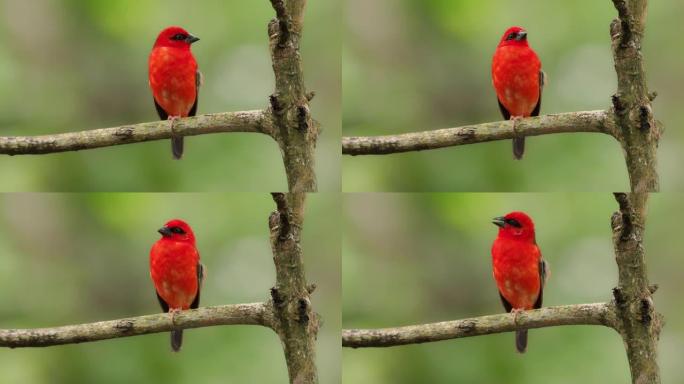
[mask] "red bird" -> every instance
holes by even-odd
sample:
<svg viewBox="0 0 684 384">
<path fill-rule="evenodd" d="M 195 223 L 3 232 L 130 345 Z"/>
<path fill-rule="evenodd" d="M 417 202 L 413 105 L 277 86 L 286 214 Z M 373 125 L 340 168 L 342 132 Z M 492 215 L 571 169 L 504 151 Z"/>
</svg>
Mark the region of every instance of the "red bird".
<svg viewBox="0 0 684 384">
<path fill-rule="evenodd" d="M 513 119 L 514 129 L 517 120 L 525 117 L 538 116 L 540 112 L 542 90 L 544 85 L 545 75 L 541 68 L 541 63 L 536 53 L 530 47 L 527 40 L 527 33 L 522 27 L 510 27 L 502 37 L 493 57 L 492 68 L 493 85 L 496 91 L 499 107 L 505 120 Z M 521 159 L 524 152 L 525 137 L 515 137 L 513 141 L 513 152 L 515 159 Z"/>
<path fill-rule="evenodd" d="M 157 231 L 163 236 L 152 247 L 150 253 L 150 274 L 156 290 L 158 300 L 164 312 L 170 312 L 173 317 L 176 311 L 199 308 L 200 290 L 204 276 L 204 269 L 200 261 L 200 257 L 195 244 L 195 237 L 192 230 L 188 224 L 181 220 L 171 220 Z M 179 351 L 182 343 L 182 330 L 171 331 L 171 345 L 173 351 Z"/>
<path fill-rule="evenodd" d="M 532 219 L 526 214 L 522 212 L 512 212 L 504 216 L 493 219 L 493 223 L 500 227 L 492 248 L 493 275 L 497 285 L 502 303 L 507 312 L 512 312 L 516 314 L 520 311 L 541 308 L 543 297 L 543 290 L 547 274 L 547 266 L 536 243 L 534 225 Z M 527 345 L 527 330 L 518 330 L 516 334 L 516 347 L 519 353 L 525 353 Z"/>
<path fill-rule="evenodd" d="M 149 83 L 152 91 L 156 109 L 162 120 L 171 120 L 172 135 L 173 135 L 173 126 L 175 119 L 196 115 L 198 102 L 198 93 L 201 82 L 201 74 L 198 70 L 198 65 L 191 51 L 191 45 L 200 40 L 182 28 L 178 27 L 170 27 L 165 29 L 159 34 L 149 58 Z M 174 159 L 181 159 L 183 152 L 183 137 L 172 136 L 172 149 Z"/>
</svg>

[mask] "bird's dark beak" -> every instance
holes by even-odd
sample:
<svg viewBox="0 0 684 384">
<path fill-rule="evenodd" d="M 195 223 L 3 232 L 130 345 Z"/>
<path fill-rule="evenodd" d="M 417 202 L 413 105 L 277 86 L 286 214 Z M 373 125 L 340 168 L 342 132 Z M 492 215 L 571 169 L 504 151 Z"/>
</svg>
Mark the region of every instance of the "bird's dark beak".
<svg viewBox="0 0 684 384">
<path fill-rule="evenodd" d="M 186 41 L 188 44 L 192 44 L 200 40 L 198 37 L 194 36 L 191 34 L 190 33 L 186 39 Z"/>
<path fill-rule="evenodd" d="M 525 31 L 522 31 L 518 32 L 516 37 L 515 40 L 520 41 L 525 40 L 525 39 L 527 36 L 527 32 Z"/>
<path fill-rule="evenodd" d="M 171 229 L 165 226 L 161 228 L 158 231 L 161 235 L 167 237 L 172 235 Z"/>
<path fill-rule="evenodd" d="M 497 217 L 493 219 L 492 218 L 492 223 L 502 228 L 505 226 L 505 218 L 503 217 Z"/>
</svg>

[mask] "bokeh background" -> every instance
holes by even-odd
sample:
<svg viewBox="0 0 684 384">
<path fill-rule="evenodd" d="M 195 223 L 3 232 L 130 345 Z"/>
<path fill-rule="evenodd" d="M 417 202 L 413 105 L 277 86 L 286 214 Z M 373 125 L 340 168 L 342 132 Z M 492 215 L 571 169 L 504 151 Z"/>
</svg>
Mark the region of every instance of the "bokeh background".
<svg viewBox="0 0 684 384">
<path fill-rule="evenodd" d="M 345 197 L 343 213 L 343 328 L 375 328 L 450 320 L 504 312 L 492 277 L 490 247 L 498 231 L 490 220 L 513 210 L 525 210 L 535 220 L 537 241 L 552 270 L 544 294 L 544 306 L 608 301 L 617 282 L 617 272 L 611 240 L 610 217 L 618 206 L 610 194 L 560 194 L 361 194 Z M 555 383 L 630 383 L 628 364 L 620 336 L 610 329 L 596 326 L 568 326 L 530 330 L 527 354 L 516 354 L 513 333 L 507 333 L 393 348 L 343 349 L 344 383 L 499 383 L 516 384 Z M 681 273 L 681 250 L 683 245 L 678 216 L 671 213 L 684 211 L 682 195 L 658 194 L 650 197 L 645 243 L 650 281 L 661 286 L 654 297 L 657 310 L 665 315 L 666 322 L 660 341 L 659 359 L 663 383 L 684 383 L 684 369 L 681 362 L 684 357 L 684 311 L 681 305 L 681 293 L 684 289 Z"/>
<path fill-rule="evenodd" d="M 150 0 L 83 1 L 69 0 L 2 0 L 0 7 L 0 135 L 40 135 L 108 127 L 158 120 L 148 85 L 147 64 L 149 53 L 159 31 L 170 25 L 182 25 L 202 40 L 192 47 L 206 80 L 200 94 L 198 114 L 264 108 L 275 86 L 268 48 L 267 23 L 275 15 L 269 1 L 238 1 L 204 0 L 199 2 Z M 186 140 L 186 155 L 181 162 L 172 162 L 168 140 L 72 153 L 41 156 L 0 157 L 1 191 L 190 191 L 262 191 L 285 190 L 287 185 L 279 149 L 272 139 L 264 135 L 244 133 L 193 136 Z M 334 191 L 340 189 L 340 30 L 339 3 L 331 1 L 310 1 L 307 8 L 302 46 L 302 58 L 307 86 L 317 94 L 311 106 L 315 118 L 321 122 L 323 130 L 317 152 L 317 170 L 320 191 Z"/>
<path fill-rule="evenodd" d="M 531 0 L 510 1 L 478 0 L 346 0 L 343 45 L 343 132 L 345 136 L 390 134 L 452 127 L 501 119 L 491 81 L 491 58 L 501 36 L 510 25 L 522 25 L 528 30 L 530 44 L 538 53 L 549 78 L 543 97 L 542 114 L 607 108 L 617 85 L 610 48 L 609 25 L 617 14 L 610 0 L 543 1 Z M 528 139 L 525 160 L 513 162 L 510 140 L 422 152 L 379 156 L 343 157 L 343 188 L 347 191 L 601 191 L 627 190 L 629 186 L 621 148 L 612 137 L 595 134 L 542 135 Z M 678 165 L 683 162 L 684 131 L 677 128 L 684 124 L 681 102 L 684 97 L 683 53 L 678 30 L 684 11 L 684 3 L 680 1 L 655 1 L 649 3 L 649 14 L 643 51 L 650 89 L 660 93 L 654 104 L 655 116 L 664 123 L 666 130 L 659 149 L 659 167 L 662 191 L 684 191 L 684 178 Z"/>
<path fill-rule="evenodd" d="M 208 271 L 202 294 L 202 306 L 265 301 L 275 280 L 267 222 L 274 205 L 269 194 L 5 194 L 0 197 L 0 278 L 3 282 L 0 292 L 0 328 L 46 327 L 114 319 L 160 312 L 149 273 L 149 249 L 159 236 L 156 230 L 170 218 L 184 218 L 194 228 L 202 260 Z M 182 352 L 171 353 L 168 333 L 156 334 L 74 345 L 29 349 L 0 349 L 0 369 L 3 383 L 227 383 L 286 383 L 288 376 L 280 341 L 270 329 L 256 326 L 219 326 L 188 330 L 185 334 Z M 339 195 L 321 193 L 308 196 L 302 243 L 308 280 L 319 285 L 312 298 L 314 307 L 324 318 L 319 335 L 317 355 L 321 383 L 337 383 L 340 379 L 340 236 Z"/>
</svg>

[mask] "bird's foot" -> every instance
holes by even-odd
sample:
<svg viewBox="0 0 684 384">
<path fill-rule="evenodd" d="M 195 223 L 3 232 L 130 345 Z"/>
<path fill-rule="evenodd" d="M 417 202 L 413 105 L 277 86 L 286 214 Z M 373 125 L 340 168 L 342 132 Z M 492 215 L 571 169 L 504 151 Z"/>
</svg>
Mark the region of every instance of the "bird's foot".
<svg viewBox="0 0 684 384">
<path fill-rule="evenodd" d="M 526 310 L 518 308 L 514 308 L 511 310 L 511 314 L 513 314 L 515 324 L 518 325 L 518 316 Z"/>
<path fill-rule="evenodd" d="M 512 121 L 513 125 L 512 129 L 513 129 L 514 138 L 518 138 L 519 136 L 517 129 L 517 123 L 522 120 L 523 120 L 523 117 L 521 116 L 511 116 L 510 119 Z"/>
<path fill-rule="evenodd" d="M 181 309 L 174 308 L 170 308 L 168 314 L 169 312 L 169 316 L 170 314 L 172 324 L 175 325 L 175 315 L 180 312 L 181 312 Z"/>
<path fill-rule="evenodd" d="M 175 122 L 180 119 L 180 117 L 178 116 L 168 116 L 167 121 L 171 122 L 170 123 L 171 135 L 172 137 L 176 137 L 175 136 L 174 132 Z"/>
</svg>

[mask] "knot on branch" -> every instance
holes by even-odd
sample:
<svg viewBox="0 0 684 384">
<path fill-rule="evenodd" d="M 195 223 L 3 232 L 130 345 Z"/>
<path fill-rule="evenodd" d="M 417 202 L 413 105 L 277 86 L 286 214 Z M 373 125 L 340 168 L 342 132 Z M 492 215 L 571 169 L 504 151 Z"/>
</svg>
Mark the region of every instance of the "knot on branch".
<svg viewBox="0 0 684 384">
<path fill-rule="evenodd" d="M 307 105 L 302 105 L 297 108 L 298 127 L 300 131 L 307 131 L 309 128 L 310 113 L 309 108 Z"/>
<path fill-rule="evenodd" d="M 650 105 L 645 105 L 640 107 L 639 111 L 640 129 L 642 133 L 648 132 L 651 130 L 652 126 L 651 122 L 652 118 L 652 110 Z"/>
<path fill-rule="evenodd" d="M 641 322 L 644 326 L 648 327 L 652 321 L 654 312 L 653 303 L 651 297 L 647 297 L 641 300 Z"/>
<path fill-rule="evenodd" d="M 290 27 L 291 21 L 289 17 L 283 0 L 271 0 L 271 3 L 276 13 L 276 18 L 272 19 L 268 27 L 269 39 L 272 41 L 277 41 L 276 47 L 280 48 L 284 48 L 289 40 L 291 28 Z"/>
<path fill-rule="evenodd" d="M 618 202 L 620 211 L 613 214 L 611 221 L 612 228 L 615 234 L 619 234 L 620 241 L 628 241 L 634 230 L 634 224 L 632 220 L 634 213 L 630 203 L 628 194 L 624 193 L 615 193 L 614 195 L 617 202 Z"/>
<path fill-rule="evenodd" d="M 284 302 L 283 298 L 281 297 L 279 289 L 276 287 L 272 287 L 270 290 L 271 297 L 274 305 L 277 309 L 283 306 Z"/>
<path fill-rule="evenodd" d="M 278 94 L 273 94 L 269 96 L 269 103 L 274 114 L 278 115 L 276 116 L 281 116 L 283 113 L 285 108 L 284 107 L 281 102 Z"/>
<path fill-rule="evenodd" d="M 286 195 L 283 193 L 272 193 L 273 199 L 277 207 L 277 211 L 273 212 L 269 217 L 269 225 L 272 235 L 277 235 L 278 240 L 286 240 L 291 234 L 291 228 L 290 211 L 288 207 Z"/>
<path fill-rule="evenodd" d="M 298 322 L 303 325 L 309 322 L 310 318 L 309 314 L 311 311 L 311 304 L 309 298 L 305 297 L 298 300 Z"/>
<path fill-rule="evenodd" d="M 128 334 L 132 332 L 134 328 L 134 321 L 125 319 L 117 322 L 114 326 L 115 329 L 122 334 Z"/>
</svg>

